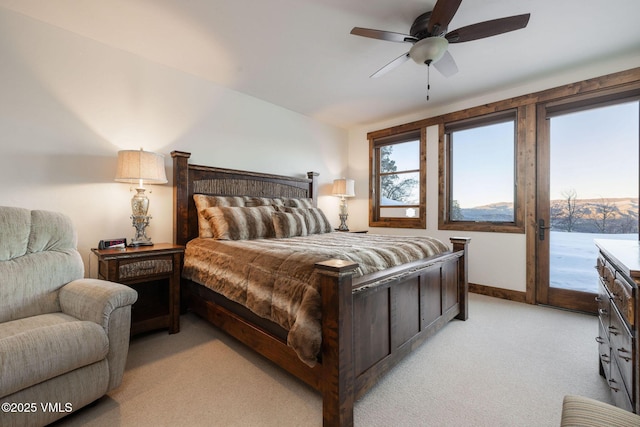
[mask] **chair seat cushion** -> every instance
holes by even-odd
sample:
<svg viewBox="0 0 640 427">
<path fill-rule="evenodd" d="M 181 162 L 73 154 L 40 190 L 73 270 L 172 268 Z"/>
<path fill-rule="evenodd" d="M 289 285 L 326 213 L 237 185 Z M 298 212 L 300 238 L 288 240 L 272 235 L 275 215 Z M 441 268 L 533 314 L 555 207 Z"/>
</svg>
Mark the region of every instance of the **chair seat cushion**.
<svg viewBox="0 0 640 427">
<path fill-rule="evenodd" d="M 101 326 L 93 322 L 78 320 L 62 313 L 52 313 L 0 323 L 0 393 L 2 397 L 57 376 L 104 359 L 108 352 L 109 346 L 107 334 Z"/>
</svg>

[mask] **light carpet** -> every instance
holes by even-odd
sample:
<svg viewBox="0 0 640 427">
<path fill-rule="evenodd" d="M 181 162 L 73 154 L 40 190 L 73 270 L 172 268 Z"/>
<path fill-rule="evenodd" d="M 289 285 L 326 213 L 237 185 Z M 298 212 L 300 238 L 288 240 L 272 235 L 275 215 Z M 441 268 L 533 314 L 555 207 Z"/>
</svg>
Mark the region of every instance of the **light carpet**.
<svg viewBox="0 0 640 427">
<path fill-rule="evenodd" d="M 611 403 L 606 380 L 599 375 L 597 345 L 594 339 L 597 334 L 597 317 L 540 306 L 534 306 L 470 293 L 469 319 L 465 322 L 454 320 L 402 362 L 355 404 L 355 426 L 503 426 L 559 426 L 563 397 L 567 394 L 578 394 Z M 181 316 L 181 332 L 172 336 L 163 331 L 132 339 L 123 384 L 96 403 L 61 420 L 58 426 L 322 426 L 321 399 L 318 393 L 193 314 Z"/>
</svg>

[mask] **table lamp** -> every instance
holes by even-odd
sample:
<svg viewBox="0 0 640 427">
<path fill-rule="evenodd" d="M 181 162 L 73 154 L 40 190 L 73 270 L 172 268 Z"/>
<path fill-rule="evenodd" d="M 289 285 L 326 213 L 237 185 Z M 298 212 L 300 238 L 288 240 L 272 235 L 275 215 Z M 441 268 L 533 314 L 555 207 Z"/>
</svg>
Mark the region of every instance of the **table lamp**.
<svg viewBox="0 0 640 427">
<path fill-rule="evenodd" d="M 137 184 L 136 192 L 131 201 L 132 214 L 131 217 L 133 226 L 136 230 L 136 234 L 129 246 L 149 246 L 153 245 L 152 241 L 146 234 L 146 229 L 152 216 L 147 216 L 149 205 L 149 200 L 145 193 L 144 184 L 163 184 L 168 182 L 166 177 L 164 160 L 164 156 L 151 152 L 141 150 L 123 150 L 118 152 L 117 172 L 116 173 L 115 181 L 124 183 Z"/>
<path fill-rule="evenodd" d="M 337 179 L 333 181 L 332 194 L 341 198 L 341 202 L 340 206 L 339 217 L 341 222 L 338 231 L 349 231 L 346 221 L 348 216 L 347 209 L 347 204 L 346 197 L 354 197 L 355 193 L 354 186 L 355 184 L 353 179 L 341 178 L 343 179 Z"/>
</svg>

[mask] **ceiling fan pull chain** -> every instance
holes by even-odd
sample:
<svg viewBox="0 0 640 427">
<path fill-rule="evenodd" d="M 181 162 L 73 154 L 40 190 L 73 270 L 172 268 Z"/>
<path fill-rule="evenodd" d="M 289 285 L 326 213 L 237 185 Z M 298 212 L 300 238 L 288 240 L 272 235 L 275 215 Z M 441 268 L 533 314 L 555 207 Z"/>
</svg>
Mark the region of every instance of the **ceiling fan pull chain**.
<svg viewBox="0 0 640 427">
<path fill-rule="evenodd" d="M 429 101 L 430 80 L 430 63 L 427 63 L 427 88 L 426 101 Z"/>
</svg>

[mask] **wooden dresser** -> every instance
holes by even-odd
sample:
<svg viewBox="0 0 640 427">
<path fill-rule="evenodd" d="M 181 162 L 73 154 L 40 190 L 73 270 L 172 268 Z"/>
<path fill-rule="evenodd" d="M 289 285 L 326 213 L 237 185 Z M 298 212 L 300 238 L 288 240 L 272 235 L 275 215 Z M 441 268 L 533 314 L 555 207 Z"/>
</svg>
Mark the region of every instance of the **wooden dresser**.
<svg viewBox="0 0 640 427">
<path fill-rule="evenodd" d="M 599 331 L 597 340 L 599 346 L 600 364 L 600 374 L 608 380 L 614 403 L 619 407 L 640 414 L 640 353 L 638 345 L 640 318 L 640 300 L 638 292 L 640 281 L 640 242 L 633 240 L 614 240 L 596 239 L 595 243 L 599 250 L 597 268 L 600 278 L 598 301 Z"/>
</svg>

